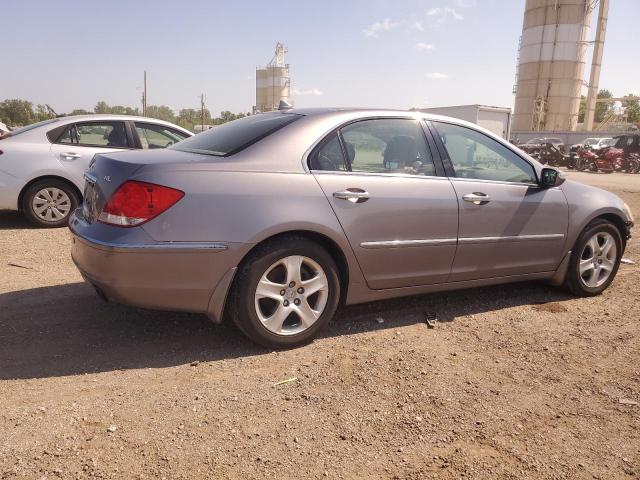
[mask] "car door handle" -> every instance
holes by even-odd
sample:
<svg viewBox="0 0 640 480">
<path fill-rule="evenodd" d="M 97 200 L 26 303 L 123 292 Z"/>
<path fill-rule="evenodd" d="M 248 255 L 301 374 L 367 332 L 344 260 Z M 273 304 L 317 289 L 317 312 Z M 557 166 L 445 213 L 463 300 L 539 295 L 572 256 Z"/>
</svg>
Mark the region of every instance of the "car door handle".
<svg viewBox="0 0 640 480">
<path fill-rule="evenodd" d="M 367 201 L 370 197 L 369 192 L 361 189 L 351 188 L 343 191 L 334 192 L 333 197 L 337 199 L 347 200 L 353 203 L 361 203 Z"/>
<path fill-rule="evenodd" d="M 472 203 L 476 205 L 482 205 L 486 204 L 490 202 L 490 197 L 482 192 L 473 192 L 475 193 L 467 194 L 463 195 L 462 197 L 464 201 Z"/>
<path fill-rule="evenodd" d="M 64 152 L 66 153 L 61 153 L 60 156 L 63 160 L 70 160 L 79 158 L 82 155 L 72 152 Z"/>
</svg>

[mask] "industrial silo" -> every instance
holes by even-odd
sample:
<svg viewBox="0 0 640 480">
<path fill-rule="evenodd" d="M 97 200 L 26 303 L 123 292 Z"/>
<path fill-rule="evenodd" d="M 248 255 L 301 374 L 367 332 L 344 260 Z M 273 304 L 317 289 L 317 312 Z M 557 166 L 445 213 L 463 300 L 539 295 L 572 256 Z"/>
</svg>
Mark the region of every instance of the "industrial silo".
<svg viewBox="0 0 640 480">
<path fill-rule="evenodd" d="M 587 44 L 593 0 L 526 0 L 522 35 L 518 61 L 518 70 L 515 91 L 515 102 L 512 128 L 514 132 L 536 130 L 556 131 L 561 130 L 575 130 L 577 124 L 587 49 Z"/>
<path fill-rule="evenodd" d="M 281 43 L 276 44 L 275 54 L 271 62 L 264 67 L 260 67 L 256 69 L 256 103 L 254 109 L 255 112 L 264 112 L 277 110 L 281 100 L 289 102 L 290 90 L 289 65 L 285 63 L 285 59 L 286 47 Z"/>
</svg>

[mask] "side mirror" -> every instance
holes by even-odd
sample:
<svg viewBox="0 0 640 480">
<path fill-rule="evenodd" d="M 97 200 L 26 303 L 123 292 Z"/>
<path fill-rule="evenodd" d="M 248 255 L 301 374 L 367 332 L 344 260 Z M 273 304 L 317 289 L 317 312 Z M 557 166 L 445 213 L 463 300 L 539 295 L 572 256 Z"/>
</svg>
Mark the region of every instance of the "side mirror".
<svg viewBox="0 0 640 480">
<path fill-rule="evenodd" d="M 566 180 L 565 175 L 561 171 L 551 168 L 543 168 L 541 172 L 540 179 L 540 186 L 543 188 L 550 188 L 559 186 Z"/>
</svg>

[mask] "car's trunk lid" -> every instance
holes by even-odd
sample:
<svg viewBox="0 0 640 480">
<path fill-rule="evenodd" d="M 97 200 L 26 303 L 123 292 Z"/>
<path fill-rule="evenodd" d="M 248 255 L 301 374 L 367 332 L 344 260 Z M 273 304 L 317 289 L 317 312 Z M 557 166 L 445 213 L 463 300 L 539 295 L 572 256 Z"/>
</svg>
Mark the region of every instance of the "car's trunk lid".
<svg viewBox="0 0 640 480">
<path fill-rule="evenodd" d="M 96 220 L 107 202 L 120 185 L 126 181 L 135 171 L 142 167 L 142 164 L 120 161 L 110 157 L 108 154 L 97 154 L 91 162 L 89 168 L 84 174 L 85 186 L 83 197 L 83 206 L 82 210 L 85 221 L 92 223 Z"/>
<path fill-rule="evenodd" d="M 208 156 L 167 149 L 162 151 L 158 150 L 149 151 L 145 150 L 97 154 L 91 162 L 89 168 L 85 173 L 85 185 L 83 209 L 83 218 L 90 223 L 95 222 L 108 201 L 119 187 L 145 165 L 182 164 L 210 160 Z"/>
</svg>

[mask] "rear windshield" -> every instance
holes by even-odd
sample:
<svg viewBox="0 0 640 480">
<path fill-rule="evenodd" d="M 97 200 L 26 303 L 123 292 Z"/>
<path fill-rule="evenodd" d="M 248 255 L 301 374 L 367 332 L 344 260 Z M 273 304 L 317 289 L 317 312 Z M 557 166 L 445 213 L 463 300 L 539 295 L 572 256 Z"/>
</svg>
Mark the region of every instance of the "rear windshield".
<svg viewBox="0 0 640 480">
<path fill-rule="evenodd" d="M 263 113 L 242 118 L 211 129 L 177 143 L 169 148 L 177 150 L 219 156 L 227 156 L 232 155 L 242 150 L 298 119 L 302 115 L 277 113 Z"/>
<path fill-rule="evenodd" d="M 28 131 L 41 126 L 53 123 L 59 121 L 58 117 L 53 119 L 50 119 L 39 122 L 19 128 L 16 129 L 11 131 L 8 136 L 14 136 Z"/>
</svg>

